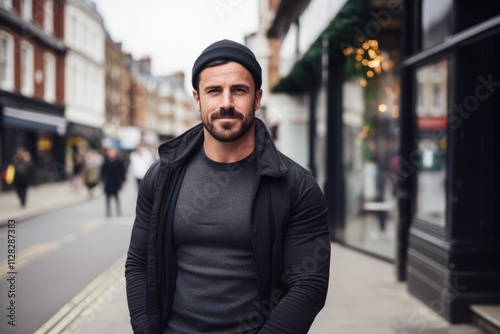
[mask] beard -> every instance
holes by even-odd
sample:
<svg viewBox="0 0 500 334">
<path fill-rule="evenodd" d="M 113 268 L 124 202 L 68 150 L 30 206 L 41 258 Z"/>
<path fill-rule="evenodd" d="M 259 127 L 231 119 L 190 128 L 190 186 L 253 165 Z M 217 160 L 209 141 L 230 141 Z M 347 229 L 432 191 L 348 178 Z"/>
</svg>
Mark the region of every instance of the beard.
<svg viewBox="0 0 500 334">
<path fill-rule="evenodd" d="M 212 137 L 221 142 L 233 142 L 240 139 L 250 130 L 254 123 L 255 111 L 252 112 L 248 118 L 245 118 L 243 114 L 237 111 L 233 108 L 229 109 L 222 109 L 218 112 L 213 114 L 208 117 L 203 117 L 203 110 L 201 110 L 201 120 L 204 127 L 210 134 Z M 227 116 L 234 117 L 237 122 L 229 121 L 216 122 L 221 124 L 219 125 L 215 124 L 216 120 Z M 255 110 L 255 102 L 254 103 L 252 110 Z"/>
</svg>

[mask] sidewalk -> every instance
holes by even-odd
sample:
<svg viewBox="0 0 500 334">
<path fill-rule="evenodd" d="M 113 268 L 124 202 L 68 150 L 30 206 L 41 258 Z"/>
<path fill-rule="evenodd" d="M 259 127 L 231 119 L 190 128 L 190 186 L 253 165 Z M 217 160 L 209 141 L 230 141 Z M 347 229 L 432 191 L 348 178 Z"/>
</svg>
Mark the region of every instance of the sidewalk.
<svg viewBox="0 0 500 334">
<path fill-rule="evenodd" d="M 0 192 L 0 226 L 6 225 L 9 219 L 13 219 L 20 221 L 28 219 L 44 213 L 63 208 L 88 200 L 89 196 L 85 187 L 76 192 L 70 188 L 69 182 L 59 182 L 44 184 L 29 187 L 27 195 L 27 204 L 25 208 L 21 207 L 15 190 Z M 103 192 L 99 188 L 94 191 L 96 197 Z"/>
<path fill-rule="evenodd" d="M 405 283 L 396 282 L 393 265 L 336 244 L 332 244 L 331 279 L 326 305 L 317 317 L 309 333 L 314 334 L 441 334 L 449 333 L 456 334 L 482 334 L 472 326 L 451 326 L 426 306 L 407 293 Z M 124 275 L 123 277 L 125 254 L 87 286 L 88 287 L 67 304 L 67 308 L 54 316 L 54 321 L 67 324 L 66 331 L 54 331 L 54 333 L 111 334 L 125 334 L 132 333 L 126 300 Z M 16 195 L 14 191 L 0 193 L 0 226 L 6 223 L 8 219 L 24 220 L 40 214 L 79 203 L 88 200 L 88 194 L 84 188 L 78 193 L 71 190 L 68 182 L 35 186 L 28 189 L 27 208 L 21 209 Z M 102 192 L 98 189 L 96 197 Z"/>
<path fill-rule="evenodd" d="M 480 330 L 468 325 L 451 326 L 418 300 L 409 295 L 406 289 L 406 284 L 397 282 L 393 270 L 393 265 L 360 253 L 336 244 L 332 244 L 331 281 L 326 305 L 317 317 L 309 333 L 314 334 L 441 334 L 449 333 L 456 334 L 481 334 Z M 91 311 L 86 319 L 81 319 L 79 326 L 71 333 L 88 334 L 102 333 L 111 334 L 127 334 L 132 333 L 129 320 L 123 274 L 118 278 L 115 271 L 112 289 L 107 290 L 107 298 L 96 303 L 88 305 Z M 119 260 L 123 266 L 124 257 Z M 122 266 L 119 272 L 123 273 Z"/>
</svg>

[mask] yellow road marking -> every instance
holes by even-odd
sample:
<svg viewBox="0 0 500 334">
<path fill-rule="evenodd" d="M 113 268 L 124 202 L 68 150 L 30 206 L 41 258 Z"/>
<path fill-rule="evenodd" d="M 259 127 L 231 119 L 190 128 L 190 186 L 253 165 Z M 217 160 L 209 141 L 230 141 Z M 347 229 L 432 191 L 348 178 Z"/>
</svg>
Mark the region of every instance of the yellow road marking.
<svg viewBox="0 0 500 334">
<path fill-rule="evenodd" d="M 104 219 L 95 219 L 85 224 L 81 229 L 81 233 L 85 234 L 89 233 L 94 230 L 98 228 L 104 224 Z"/>
<path fill-rule="evenodd" d="M 44 255 L 61 247 L 61 243 L 57 241 L 53 241 L 55 242 L 43 243 L 34 245 L 23 251 L 17 254 L 15 260 L 14 269 L 12 270 L 9 267 L 8 258 L 0 263 L 0 279 L 6 276 L 8 271 L 16 271 L 26 266 L 30 262 Z"/>
<path fill-rule="evenodd" d="M 78 233 L 69 233 L 62 237 L 61 241 L 56 241 L 36 244 L 27 249 L 16 254 L 14 268 L 12 271 L 9 266 L 8 258 L 0 263 L 0 279 L 4 278 L 7 274 L 7 272 L 14 271 L 16 272 L 27 265 L 31 262 L 61 247 L 63 243 L 67 244 L 77 239 Z M 86 234 L 91 232 L 102 226 L 104 223 L 104 219 L 95 219 L 85 224 L 80 230 L 80 234 Z"/>
<path fill-rule="evenodd" d="M 77 237 L 76 233 L 70 233 L 68 234 L 64 236 L 63 235 L 62 241 L 65 243 L 69 243 L 75 240 L 76 240 Z"/>
</svg>

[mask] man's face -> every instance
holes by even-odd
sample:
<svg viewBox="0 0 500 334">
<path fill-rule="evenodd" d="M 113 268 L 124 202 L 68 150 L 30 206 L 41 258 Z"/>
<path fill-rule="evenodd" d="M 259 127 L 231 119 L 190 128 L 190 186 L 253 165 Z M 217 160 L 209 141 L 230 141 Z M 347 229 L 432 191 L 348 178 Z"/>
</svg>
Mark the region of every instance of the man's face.
<svg viewBox="0 0 500 334">
<path fill-rule="evenodd" d="M 262 91 L 260 88 L 256 93 L 254 81 L 250 73 L 245 67 L 238 63 L 234 62 L 230 62 L 225 64 L 205 68 L 200 74 L 199 87 L 198 91 L 194 90 L 193 94 L 197 107 L 201 114 L 201 119 L 205 128 L 212 137 L 221 142 L 233 142 L 242 138 L 254 124 L 254 118 L 255 112 L 260 106 L 260 102 L 262 95 Z"/>
</svg>

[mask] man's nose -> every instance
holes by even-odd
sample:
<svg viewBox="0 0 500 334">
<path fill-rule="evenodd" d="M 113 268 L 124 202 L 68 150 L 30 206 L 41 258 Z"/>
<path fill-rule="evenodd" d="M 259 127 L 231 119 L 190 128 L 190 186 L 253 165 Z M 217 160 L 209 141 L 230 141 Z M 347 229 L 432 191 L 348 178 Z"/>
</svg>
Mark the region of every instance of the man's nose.
<svg viewBox="0 0 500 334">
<path fill-rule="evenodd" d="M 221 98 L 220 107 L 222 109 L 230 109 L 234 108 L 234 103 L 232 95 L 230 91 L 228 90 L 226 91 L 224 91 Z"/>
</svg>

